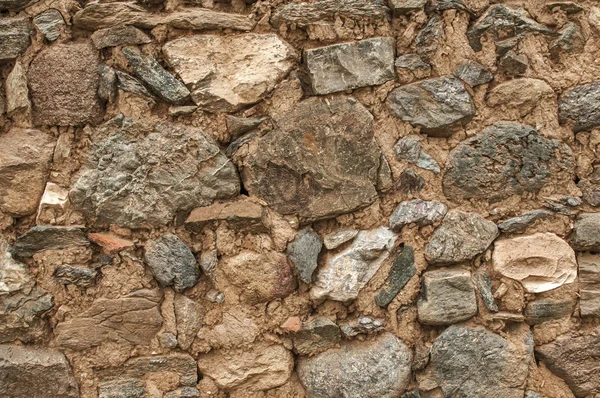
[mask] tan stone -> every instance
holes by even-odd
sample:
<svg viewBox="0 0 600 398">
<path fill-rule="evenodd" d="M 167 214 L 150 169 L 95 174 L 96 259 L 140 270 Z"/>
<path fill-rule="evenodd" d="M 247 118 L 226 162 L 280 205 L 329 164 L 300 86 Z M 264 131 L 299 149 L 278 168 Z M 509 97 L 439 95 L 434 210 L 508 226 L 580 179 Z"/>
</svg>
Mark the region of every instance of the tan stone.
<svg viewBox="0 0 600 398">
<path fill-rule="evenodd" d="M 36 224 L 57 224 L 58 219 L 65 215 L 69 204 L 68 195 L 68 190 L 63 188 L 58 185 L 51 182 L 47 182 L 45 189 L 39 204 L 36 219 Z"/>
<path fill-rule="evenodd" d="M 31 107 L 31 103 L 29 99 L 29 91 L 27 85 L 27 79 L 22 67 L 21 62 L 17 60 L 12 70 L 6 79 L 5 87 L 6 89 L 6 111 L 9 116 L 19 111 L 27 112 Z"/>
<path fill-rule="evenodd" d="M 223 220 L 236 227 L 264 227 L 261 222 L 262 215 L 263 211 L 261 206 L 245 198 L 234 202 L 220 203 L 216 203 L 210 206 L 197 208 L 193 210 L 185 221 L 186 227 L 198 231 L 210 222 Z"/>
<path fill-rule="evenodd" d="M 134 247 L 134 242 L 130 240 L 121 238 L 112 234 L 108 233 L 88 233 L 88 239 L 92 242 L 102 247 L 103 250 L 108 254 L 113 254 L 127 248 Z"/>
<path fill-rule="evenodd" d="M 577 265 L 573 249 L 563 240 L 552 233 L 537 233 L 532 235 L 496 241 L 493 256 L 493 266 L 496 271 L 504 276 L 520 281 L 527 292 L 538 293 L 554 289 L 565 284 L 571 283 L 577 278 Z"/>
<path fill-rule="evenodd" d="M 177 326 L 177 340 L 179 345 L 182 349 L 187 350 L 191 346 L 198 331 L 202 325 L 203 315 L 200 304 L 193 300 L 181 294 L 175 295 L 174 303 L 174 307 Z"/>
<path fill-rule="evenodd" d="M 487 98 L 487 104 L 492 107 L 500 106 L 518 110 L 521 116 L 528 114 L 543 100 L 548 99 L 555 101 L 555 94 L 552 88 L 543 80 L 528 78 L 522 78 L 518 79 L 512 79 L 498 85 L 491 90 Z"/>
<path fill-rule="evenodd" d="M 582 316 L 596 316 L 600 317 L 600 255 L 588 253 L 579 253 L 577 259 L 578 259 L 579 273 L 580 309 Z"/>
</svg>

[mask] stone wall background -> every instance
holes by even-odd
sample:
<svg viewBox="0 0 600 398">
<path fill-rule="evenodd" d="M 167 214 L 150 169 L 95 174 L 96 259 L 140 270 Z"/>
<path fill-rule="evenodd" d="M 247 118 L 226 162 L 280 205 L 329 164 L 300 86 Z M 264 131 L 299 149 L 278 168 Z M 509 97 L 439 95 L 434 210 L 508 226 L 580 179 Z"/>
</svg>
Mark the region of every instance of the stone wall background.
<svg viewBox="0 0 600 398">
<path fill-rule="evenodd" d="M 0 397 L 544 397 L 600 398 L 600 212 L 600 183 L 597 149 L 600 138 L 600 9 L 594 1 L 381 0 L 192 0 L 80 3 L 74 0 L 0 0 Z"/>
</svg>

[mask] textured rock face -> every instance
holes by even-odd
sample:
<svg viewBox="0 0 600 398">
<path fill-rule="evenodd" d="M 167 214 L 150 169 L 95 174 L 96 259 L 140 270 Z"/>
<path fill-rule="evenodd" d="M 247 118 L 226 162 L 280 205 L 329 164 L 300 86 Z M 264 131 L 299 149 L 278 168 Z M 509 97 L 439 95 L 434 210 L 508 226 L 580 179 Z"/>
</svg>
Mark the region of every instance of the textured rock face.
<svg viewBox="0 0 600 398">
<path fill-rule="evenodd" d="M 596 251 L 600 250 L 600 213 L 582 213 L 576 218 L 573 229 L 573 233 L 571 237 L 571 244 L 575 250 L 582 251 Z"/>
<path fill-rule="evenodd" d="M 554 299 L 544 299 L 531 302 L 529 302 L 525 310 L 525 317 L 528 323 L 533 324 L 538 324 L 552 320 L 568 317 L 573 313 L 574 301 L 569 299 L 564 299 L 560 300 Z"/>
<path fill-rule="evenodd" d="M 476 62 L 471 60 L 467 60 L 457 67 L 455 71 L 454 70 L 454 75 L 463 81 L 471 87 L 475 87 L 492 81 L 494 77 L 492 73 L 480 64 Z"/>
<path fill-rule="evenodd" d="M 419 199 L 415 199 L 410 201 L 400 203 L 391 215 L 389 220 L 390 228 L 395 231 L 399 231 L 403 226 L 414 223 L 420 227 L 433 224 L 442 220 L 447 212 L 447 207 L 443 203 L 432 201 L 424 201 Z"/>
<path fill-rule="evenodd" d="M 383 19 L 388 15 L 389 10 L 383 0 L 320 0 L 313 3 L 291 3 L 279 8 L 273 15 L 270 22 L 277 27 L 284 23 L 293 23 L 299 26 L 306 26 L 312 24 L 321 22 L 322 20 L 332 18 L 337 15 L 349 18 L 358 18 Z"/>
<path fill-rule="evenodd" d="M 28 18 L 4 18 L 0 23 L 0 62 L 10 61 L 16 58 L 28 48 L 31 42 L 30 37 L 31 25 Z"/>
<path fill-rule="evenodd" d="M 28 79 L 33 106 L 33 121 L 35 125 L 59 125 L 68 126 L 72 125 L 97 124 L 103 119 L 103 108 L 96 93 L 99 85 L 99 77 L 97 70 L 99 64 L 98 55 L 89 41 L 66 44 L 58 44 L 48 48 L 39 53 L 29 66 Z"/>
<path fill-rule="evenodd" d="M 258 229 L 264 229 L 262 222 L 263 210 L 261 206 L 249 200 L 245 196 L 239 200 L 234 202 L 222 203 L 216 203 L 210 206 L 197 208 L 193 210 L 185 222 L 187 228 L 194 230 L 200 230 L 206 225 L 223 220 L 232 225 L 238 226 L 239 228 Z"/>
<path fill-rule="evenodd" d="M 321 238 L 313 230 L 305 229 L 300 231 L 294 241 L 288 245 L 287 251 L 290 260 L 294 265 L 299 277 L 303 282 L 308 283 L 312 282 L 312 275 L 317 266 L 317 260 L 323 244 Z"/>
<path fill-rule="evenodd" d="M 141 30 L 129 25 L 121 25 L 113 27 L 97 30 L 91 35 L 91 39 L 95 47 L 99 49 L 125 45 L 133 45 L 150 43 L 151 41 L 150 37 Z"/>
<path fill-rule="evenodd" d="M 211 36 L 197 36 L 181 38 L 165 44 L 164 49 L 166 59 L 190 90 L 192 99 L 201 108 L 213 112 L 233 112 L 258 101 L 286 76 L 296 61 L 296 55 L 292 47 L 273 34 L 248 34 L 229 37 Z"/>
<path fill-rule="evenodd" d="M 300 103 L 289 113 L 276 121 L 276 129 L 250 142 L 247 155 L 243 162 L 237 161 L 245 187 L 252 195 L 256 195 L 282 214 L 296 214 L 305 219 L 321 219 L 352 211 L 370 204 L 376 199 L 381 156 L 381 152 L 372 135 L 372 115 L 353 98 L 341 97 L 326 101 L 322 99 L 312 98 Z"/>
<path fill-rule="evenodd" d="M 579 267 L 580 299 L 580 310 L 582 316 L 600 316 L 600 256 L 596 254 L 584 253 L 580 253 L 577 258 Z"/>
<path fill-rule="evenodd" d="M 295 350 L 302 355 L 313 355 L 333 347 L 340 341 L 341 337 L 340 328 L 330 320 L 326 318 L 316 318 L 302 325 L 301 329 L 296 332 L 292 335 Z"/>
<path fill-rule="evenodd" d="M 414 266 L 414 249 L 411 245 L 406 245 L 393 263 L 389 276 L 385 283 L 375 297 L 376 303 L 381 307 L 385 308 L 390 303 L 406 284 L 416 273 L 416 269 Z"/>
<path fill-rule="evenodd" d="M 17 239 L 10 249 L 12 254 L 19 257 L 30 257 L 39 251 L 51 249 L 60 249 L 72 246 L 87 246 L 89 243 L 81 227 L 75 227 L 35 226 Z"/>
<path fill-rule="evenodd" d="M 324 398 L 346 397 L 351 398 L 391 398 L 399 396 L 409 383 L 411 371 L 410 366 L 412 358 L 412 353 L 404 343 L 391 334 L 387 333 L 371 341 L 344 343 L 340 349 L 332 349 L 313 357 L 302 357 L 297 364 L 300 380 L 310 396 Z"/>
<path fill-rule="evenodd" d="M 43 35 L 46 40 L 52 42 L 59 38 L 61 29 L 65 24 L 64 20 L 62 16 L 58 10 L 54 9 L 49 9 L 35 16 L 33 20 L 34 23 L 38 29 Z"/>
<path fill-rule="evenodd" d="M 562 123 L 569 123 L 572 125 L 574 132 L 589 130 L 600 125 L 600 109 L 598 105 L 600 102 L 600 81 L 594 82 L 575 87 L 563 93 L 559 99 L 559 118 Z"/>
<path fill-rule="evenodd" d="M 18 346 L 0 346 L 0 395 L 7 398 L 36 397 L 75 398 L 79 397 L 79 391 L 77 383 L 72 373 L 69 363 L 63 353 L 57 350 Z"/>
<path fill-rule="evenodd" d="M 306 69 L 306 80 L 311 92 L 315 94 L 328 94 L 368 86 L 380 85 L 394 78 L 394 40 L 390 38 L 375 38 L 352 43 L 345 43 L 312 49 L 304 50 L 304 61 Z"/>
<path fill-rule="evenodd" d="M 416 164 L 416 166 L 426 170 L 430 170 L 436 174 L 440 174 L 440 167 L 436 160 L 423 150 L 422 150 L 420 142 L 420 137 L 416 136 L 407 136 L 399 140 L 394 147 L 394 150 L 398 159 L 405 160 L 410 163 Z"/>
<path fill-rule="evenodd" d="M 571 177 L 574 161 L 571 149 L 566 145 L 555 140 L 547 139 L 539 135 L 533 127 L 510 122 L 503 122 L 487 128 L 483 133 L 463 141 L 450 152 L 447 168 L 443 178 L 443 189 L 446 196 L 451 199 L 464 199 L 477 198 L 492 201 L 501 200 L 511 195 L 520 195 L 526 192 L 536 192 L 549 182 L 564 182 Z"/>
<path fill-rule="evenodd" d="M 498 224 L 498 228 L 503 232 L 510 233 L 519 231 L 525 229 L 529 225 L 538 220 L 547 218 L 551 217 L 553 213 L 547 210 L 535 210 L 516 217 L 511 218 Z"/>
<path fill-rule="evenodd" d="M 27 85 L 27 81 L 21 62 L 16 61 L 14 66 L 10 74 L 7 76 L 5 84 L 6 88 L 6 109 L 8 116 L 18 112 L 28 112 L 31 108 L 31 103 L 28 97 L 29 93 Z"/>
<path fill-rule="evenodd" d="M 48 293 L 37 286 L 32 288 L 33 282 L 23 265 L 6 259 L 0 270 L 0 313 L 0 343 L 19 341 L 26 343 L 33 343 L 42 341 L 48 334 L 47 320 L 44 314 L 54 306 L 53 297 Z"/>
<path fill-rule="evenodd" d="M 144 259 L 146 263 L 150 268 L 156 280 L 163 286 L 173 286 L 176 291 L 182 291 L 195 285 L 199 274 L 196 264 L 196 259 L 185 243 L 174 234 L 166 234 L 155 240 L 148 242 L 145 249 Z"/>
<path fill-rule="evenodd" d="M 209 205 L 215 199 L 223 199 L 237 195 L 239 191 L 239 180 L 234 166 L 210 138 L 198 129 L 164 122 L 153 123 L 152 121 L 139 123 L 124 119 L 111 122 L 96 130 L 98 139 L 89 151 L 88 160 L 70 194 L 71 201 L 89 217 L 97 217 L 100 222 L 109 222 L 128 227 L 137 227 L 143 224 L 162 225 L 169 223 L 178 212 L 188 211 L 195 207 Z M 153 156 L 146 156 L 150 151 Z"/>
<path fill-rule="evenodd" d="M 527 292 L 538 293 L 554 289 L 565 284 L 572 283 L 577 278 L 577 265 L 573 249 L 563 240 L 551 233 L 538 233 L 533 235 L 497 241 L 494 245 L 493 264 L 495 270 L 505 276 L 520 281 Z"/>
</svg>

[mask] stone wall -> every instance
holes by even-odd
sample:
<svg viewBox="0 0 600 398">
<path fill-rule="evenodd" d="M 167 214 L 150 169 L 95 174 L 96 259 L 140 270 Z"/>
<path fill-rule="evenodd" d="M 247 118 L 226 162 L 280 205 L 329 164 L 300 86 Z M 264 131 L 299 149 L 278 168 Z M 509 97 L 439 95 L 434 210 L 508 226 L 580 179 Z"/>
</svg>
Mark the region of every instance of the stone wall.
<svg viewBox="0 0 600 398">
<path fill-rule="evenodd" d="M 8 398 L 134 397 L 329 398 L 600 398 L 600 52 L 600 6 L 593 0 L 554 1 L 546 0 L 140 0 L 136 2 L 59 0 L 0 0 L 0 396 Z"/>
</svg>

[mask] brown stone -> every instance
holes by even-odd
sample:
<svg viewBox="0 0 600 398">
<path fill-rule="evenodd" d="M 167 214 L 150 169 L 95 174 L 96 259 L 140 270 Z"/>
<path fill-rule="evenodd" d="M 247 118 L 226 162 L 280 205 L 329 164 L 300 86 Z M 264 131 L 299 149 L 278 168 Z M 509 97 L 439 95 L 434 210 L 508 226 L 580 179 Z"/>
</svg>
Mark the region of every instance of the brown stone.
<svg viewBox="0 0 600 398">
<path fill-rule="evenodd" d="M 174 303 L 174 307 L 177 326 L 177 340 L 180 347 L 184 350 L 188 350 L 197 334 L 202 325 L 203 315 L 200 304 L 193 300 L 181 294 L 175 295 Z"/>
<path fill-rule="evenodd" d="M 197 208 L 193 210 L 185 221 L 186 227 L 199 232 L 203 227 L 212 222 L 221 221 L 226 221 L 233 226 L 238 227 L 256 227 L 265 229 L 261 221 L 263 210 L 261 206 L 245 198 L 234 202 L 216 203 L 210 206 Z"/>
<path fill-rule="evenodd" d="M 121 238 L 112 234 L 108 233 L 89 233 L 88 238 L 91 242 L 101 246 L 104 251 L 108 254 L 113 254 L 127 248 L 134 247 L 134 242 L 130 240 Z"/>
<path fill-rule="evenodd" d="M 302 322 L 300 318 L 301 317 L 289 317 L 280 327 L 283 329 L 289 332 L 296 332 L 300 330 L 302 326 Z"/>
<path fill-rule="evenodd" d="M 600 317 L 600 255 L 588 253 L 581 253 L 577 256 L 579 268 L 579 276 L 580 306 L 581 316 L 591 316 Z"/>
<path fill-rule="evenodd" d="M 27 80 L 20 61 L 16 61 L 12 70 L 6 79 L 5 85 L 6 87 L 6 111 L 9 116 L 17 112 L 25 112 L 29 111 L 31 107 L 31 103 L 28 97 L 29 93 L 27 85 Z"/>
</svg>

